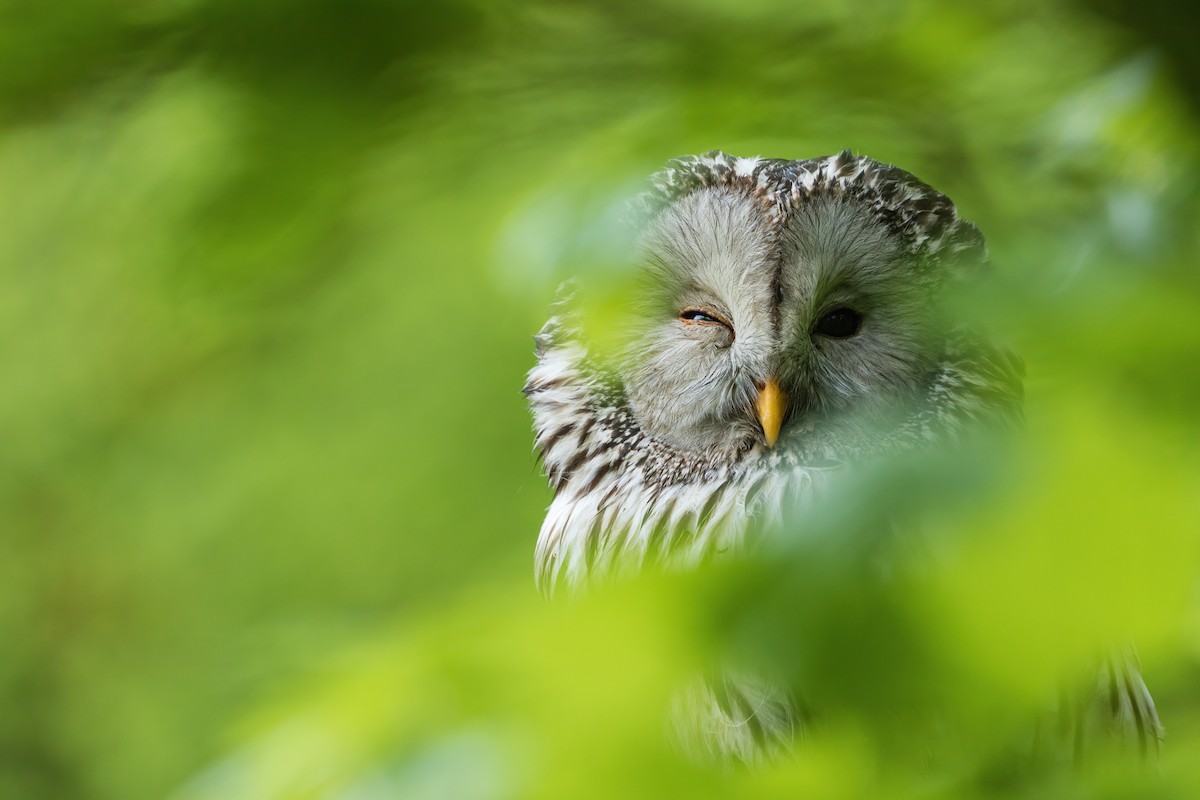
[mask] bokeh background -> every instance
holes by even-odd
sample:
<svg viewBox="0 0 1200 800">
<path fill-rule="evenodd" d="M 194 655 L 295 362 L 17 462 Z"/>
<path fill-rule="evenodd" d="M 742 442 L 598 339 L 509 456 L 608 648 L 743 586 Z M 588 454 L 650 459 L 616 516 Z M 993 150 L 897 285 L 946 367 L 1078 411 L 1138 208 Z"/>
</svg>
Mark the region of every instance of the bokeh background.
<svg viewBox="0 0 1200 800">
<path fill-rule="evenodd" d="M 951 2 L 647 0 L 416 3 L 403 0 L 76 0 L 70 4 L 10 1 L 0 11 L 0 797 L 105 799 L 174 798 L 1051 797 L 1200 797 L 1200 597 L 1196 596 L 1200 512 L 1200 58 L 1194 17 L 1167 0 Z M 1027 361 L 1028 434 L 1004 459 L 881 470 L 779 552 L 711 575 L 641 581 L 565 606 L 545 604 L 532 589 L 531 552 L 548 493 L 537 471 L 520 385 L 557 282 L 573 273 L 607 274 L 621 203 L 668 157 L 713 149 L 798 159 L 848 149 L 900 165 L 948 193 L 988 236 L 995 278 L 967 304 Z M 793 756 L 754 772 L 690 765 L 666 745 L 662 710 L 681 677 L 718 657 L 763 662 L 805 691 L 819 720 Z M 1027 754 L 1034 720 L 1111 642 L 1136 641 L 1168 733 L 1160 763 L 1146 767 L 1119 746 L 1074 768 Z M 906 562 L 875 534 L 898 509 L 918 506 L 937 558 Z M 900 566 L 881 578 L 879 553 Z"/>
</svg>

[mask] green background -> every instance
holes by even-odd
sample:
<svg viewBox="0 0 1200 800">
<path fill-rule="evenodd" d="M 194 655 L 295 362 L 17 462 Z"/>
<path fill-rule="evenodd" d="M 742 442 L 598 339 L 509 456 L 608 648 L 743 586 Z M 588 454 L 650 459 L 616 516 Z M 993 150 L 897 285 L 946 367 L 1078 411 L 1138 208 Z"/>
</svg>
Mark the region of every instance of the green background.
<svg viewBox="0 0 1200 800">
<path fill-rule="evenodd" d="M 737 1 L 487 2 L 81 0 L 0 4 L 0 797 L 73 798 L 942 797 L 1196 797 L 1200 791 L 1200 610 L 1196 598 L 1200 502 L 1200 224 L 1200 63 L 1188 20 L 1169 3 Z M 1029 432 L 1007 461 L 885 470 L 812 527 L 826 536 L 707 577 L 639 582 L 566 607 L 544 605 L 532 589 L 532 546 L 549 494 L 537 470 L 521 387 L 554 287 L 569 274 L 616 275 L 612 228 L 624 201 L 666 158 L 712 149 L 799 159 L 848 149 L 902 166 L 949 194 L 988 237 L 995 279 L 965 303 L 1026 359 Z M 689 765 L 665 745 L 662 710 L 672 685 L 715 655 L 768 661 L 820 700 L 825 715 L 793 757 L 755 772 Z M 1075 770 L 1024 757 L 1024 739 L 1066 675 L 1085 674 L 1108 643 L 1137 640 L 1168 734 L 1160 766 L 1145 768 L 1119 747 Z M 884 581 L 867 567 L 883 547 L 869 533 L 909 503 L 926 515 L 940 566 Z"/>
</svg>

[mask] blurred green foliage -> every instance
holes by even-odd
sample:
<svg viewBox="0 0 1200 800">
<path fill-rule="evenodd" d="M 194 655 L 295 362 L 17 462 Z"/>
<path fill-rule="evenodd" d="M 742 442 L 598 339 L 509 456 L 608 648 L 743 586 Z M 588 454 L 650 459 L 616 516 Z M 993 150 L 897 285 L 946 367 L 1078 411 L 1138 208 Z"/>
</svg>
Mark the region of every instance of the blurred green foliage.
<svg viewBox="0 0 1200 800">
<path fill-rule="evenodd" d="M 4 555 L 0 562 L 0 797 L 65 798 L 954 797 L 1200 796 L 1200 607 L 1197 603 L 1200 369 L 1200 77 L 1185 12 L 1162 3 L 1006 2 L 549 2 L 82 0 L 68 4 L 0 3 L 0 497 Z M 904 167 L 948 193 L 989 236 L 995 279 L 966 304 L 1027 360 L 1029 434 L 1007 463 L 882 470 L 789 546 L 709 575 L 641 581 L 563 608 L 544 604 L 532 591 L 530 553 L 548 493 L 537 472 L 520 385 L 556 283 L 572 273 L 609 274 L 613 220 L 642 177 L 670 156 L 719 147 L 735 154 L 807 157 L 849 148 Z M 665 744 L 663 708 L 681 677 L 721 657 L 768 663 L 820 702 L 822 717 L 791 759 L 754 772 L 717 772 L 685 762 Z M 1064 676 L 1083 670 L 1109 642 L 1136 640 L 1169 735 L 1158 769 L 1119 753 L 1070 772 L 1024 758 L 1022 743 Z M 936 555 L 884 579 L 873 570 L 880 520 L 908 504 L 919 508 Z"/>
</svg>

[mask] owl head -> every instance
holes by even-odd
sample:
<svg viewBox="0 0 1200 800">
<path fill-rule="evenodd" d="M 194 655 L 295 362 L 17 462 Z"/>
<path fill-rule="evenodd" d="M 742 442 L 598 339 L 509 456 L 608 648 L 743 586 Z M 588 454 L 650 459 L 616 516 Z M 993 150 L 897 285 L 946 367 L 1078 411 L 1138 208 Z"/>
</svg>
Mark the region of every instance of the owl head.
<svg viewBox="0 0 1200 800">
<path fill-rule="evenodd" d="M 886 427 L 888 418 L 903 418 L 926 392 L 945 353 L 947 325 L 938 308 L 946 283 L 984 260 L 983 238 L 973 224 L 959 219 L 952 201 L 903 170 L 850 154 L 799 161 L 736 158 L 716 151 L 675 161 L 651 179 L 652 187 L 638 202 L 644 224 L 638 248 L 643 280 L 636 312 L 628 323 L 619 372 L 631 413 L 645 433 L 683 452 L 730 458 L 756 447 L 786 447 L 840 420 L 850 425 Z"/>
<path fill-rule="evenodd" d="M 536 447 L 555 494 L 538 539 L 536 561 L 539 584 L 549 591 L 652 563 L 687 566 L 737 547 L 750 532 L 749 520 L 768 523 L 790 505 L 786 498 L 808 496 L 852 463 L 962 439 L 981 429 L 1012 427 L 1021 417 L 1020 362 L 961 320 L 941 312 L 950 282 L 976 273 L 986 254 L 976 227 L 960 219 L 951 200 L 902 170 L 850 154 L 799 161 L 737 158 L 714 152 L 676 160 L 654 176 L 638 203 L 641 290 L 628 304 L 635 309 L 621 325 L 622 348 L 595 353 L 569 302 L 537 334 L 538 360 L 524 387 L 534 418 Z"/>
</svg>

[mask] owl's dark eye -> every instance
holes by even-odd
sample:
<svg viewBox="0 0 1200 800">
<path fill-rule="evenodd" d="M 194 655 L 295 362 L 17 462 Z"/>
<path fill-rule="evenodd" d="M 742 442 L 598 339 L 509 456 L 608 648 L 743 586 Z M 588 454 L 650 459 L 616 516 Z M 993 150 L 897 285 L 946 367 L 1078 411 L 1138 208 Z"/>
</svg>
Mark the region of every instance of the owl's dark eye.
<svg viewBox="0 0 1200 800">
<path fill-rule="evenodd" d="M 819 319 L 813 329 L 813 333 L 834 338 L 848 338 L 856 334 L 861 326 L 862 315 L 850 308 L 841 307 L 827 313 Z"/>
<path fill-rule="evenodd" d="M 715 312 L 709 309 L 691 308 L 686 308 L 680 314 L 680 319 L 685 322 L 704 324 L 716 324 L 732 329 L 731 326 L 725 319 Z"/>
</svg>

